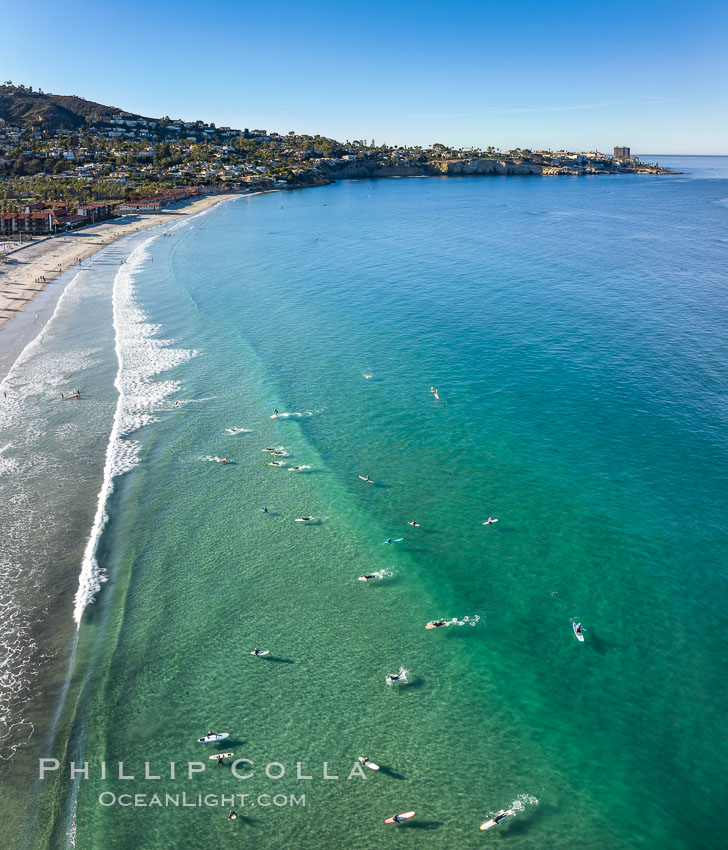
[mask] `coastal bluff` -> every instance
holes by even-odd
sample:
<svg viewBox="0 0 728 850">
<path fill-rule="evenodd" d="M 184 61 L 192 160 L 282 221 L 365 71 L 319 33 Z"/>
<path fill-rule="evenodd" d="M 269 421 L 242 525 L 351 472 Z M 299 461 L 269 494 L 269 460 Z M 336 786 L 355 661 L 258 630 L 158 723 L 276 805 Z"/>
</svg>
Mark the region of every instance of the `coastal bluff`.
<svg viewBox="0 0 728 850">
<path fill-rule="evenodd" d="M 299 170 L 288 182 L 290 188 L 298 188 L 309 185 L 325 185 L 340 179 L 367 179 L 412 177 L 489 176 L 591 176 L 609 174 L 640 173 L 667 174 L 675 173 L 658 166 L 641 164 L 631 168 L 596 167 L 572 164 L 541 163 L 528 160 L 519 161 L 507 158 L 485 157 L 446 159 L 414 164 L 387 164 L 374 161 L 336 161 L 318 162 L 315 168 Z"/>
</svg>

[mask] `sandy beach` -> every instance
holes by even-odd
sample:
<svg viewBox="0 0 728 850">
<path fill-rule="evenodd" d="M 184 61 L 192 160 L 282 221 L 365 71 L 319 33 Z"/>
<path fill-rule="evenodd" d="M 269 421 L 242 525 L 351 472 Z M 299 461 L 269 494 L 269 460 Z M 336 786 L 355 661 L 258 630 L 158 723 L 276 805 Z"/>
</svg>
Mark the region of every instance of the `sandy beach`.
<svg viewBox="0 0 728 850">
<path fill-rule="evenodd" d="M 181 218 L 198 213 L 224 200 L 238 195 L 223 194 L 207 196 L 169 208 L 157 214 L 126 216 L 83 228 L 77 231 L 36 241 L 8 252 L 5 259 L 0 263 L 0 329 L 31 303 L 33 299 L 61 274 L 116 240 L 131 233 L 166 222 L 171 223 Z"/>
</svg>

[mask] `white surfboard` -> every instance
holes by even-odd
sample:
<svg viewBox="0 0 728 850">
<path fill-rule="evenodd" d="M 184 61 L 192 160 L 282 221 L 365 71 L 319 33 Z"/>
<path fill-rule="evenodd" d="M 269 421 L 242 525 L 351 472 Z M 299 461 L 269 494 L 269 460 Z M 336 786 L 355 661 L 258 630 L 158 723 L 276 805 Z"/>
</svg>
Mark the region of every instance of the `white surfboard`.
<svg viewBox="0 0 728 850">
<path fill-rule="evenodd" d="M 359 475 L 359 479 L 360 479 L 366 483 L 374 483 L 371 479 L 363 476 Z"/>
<path fill-rule="evenodd" d="M 577 639 L 581 642 L 584 642 L 584 635 L 577 632 L 577 626 L 581 625 L 582 624 L 572 623 L 572 627 L 575 635 Z"/>
<path fill-rule="evenodd" d="M 312 517 L 300 517 L 295 519 L 294 521 L 299 522 L 306 522 L 310 521 L 314 519 L 314 517 L 310 516 Z"/>
<path fill-rule="evenodd" d="M 500 810 L 494 817 L 480 825 L 480 830 L 487 830 L 497 825 L 506 817 L 516 813 L 512 810 Z"/>
<path fill-rule="evenodd" d="M 368 761 L 363 757 L 358 757 L 358 761 L 363 765 L 375 771 L 377 771 L 380 769 L 378 765 L 374 763 L 370 760 Z"/>
<path fill-rule="evenodd" d="M 218 760 L 222 758 L 229 758 L 234 756 L 234 753 L 218 753 L 220 754 L 215 754 L 208 757 L 209 760 Z"/>
<path fill-rule="evenodd" d="M 255 651 L 251 651 L 250 654 L 257 657 L 261 657 L 266 655 L 269 654 L 270 650 L 263 650 L 256 653 Z"/>
<path fill-rule="evenodd" d="M 207 735 L 196 740 L 200 743 L 204 743 L 215 742 L 223 740 L 229 737 L 229 733 L 217 733 L 215 734 Z"/>
<path fill-rule="evenodd" d="M 415 815 L 415 811 L 411 811 L 393 816 L 384 820 L 385 824 L 396 823 L 410 818 Z"/>
</svg>

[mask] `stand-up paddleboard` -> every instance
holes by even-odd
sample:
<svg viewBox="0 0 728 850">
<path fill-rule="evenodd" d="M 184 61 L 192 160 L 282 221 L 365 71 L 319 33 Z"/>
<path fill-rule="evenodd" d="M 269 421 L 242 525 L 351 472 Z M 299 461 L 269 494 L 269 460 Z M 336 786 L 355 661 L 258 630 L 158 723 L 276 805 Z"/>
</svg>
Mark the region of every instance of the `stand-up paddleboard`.
<svg viewBox="0 0 728 850">
<path fill-rule="evenodd" d="M 584 642 L 584 635 L 579 633 L 576 628 L 582 625 L 579 623 L 572 623 L 573 630 L 576 637 L 580 642 Z"/>
<path fill-rule="evenodd" d="M 207 743 L 220 741 L 225 739 L 229 737 L 229 733 L 218 733 L 214 734 L 207 735 L 196 740 L 200 743 Z"/>
<path fill-rule="evenodd" d="M 508 816 L 516 814 L 513 810 L 501 810 L 489 820 L 480 825 L 480 830 L 487 830 L 497 825 Z"/>
<path fill-rule="evenodd" d="M 313 516 L 309 516 L 307 517 L 300 517 L 295 519 L 294 521 L 299 522 L 305 522 L 313 520 L 314 518 Z"/>
<path fill-rule="evenodd" d="M 371 479 L 363 476 L 359 475 L 359 479 L 360 479 L 366 483 L 374 483 Z"/>
<path fill-rule="evenodd" d="M 218 753 L 208 757 L 209 760 L 218 760 L 226 758 L 230 758 L 234 756 L 234 753 Z"/>
<path fill-rule="evenodd" d="M 415 811 L 411 811 L 393 816 L 384 820 L 385 824 L 397 823 L 410 818 L 415 815 Z"/>
<path fill-rule="evenodd" d="M 384 541 L 382 545 L 387 545 L 390 543 L 402 542 L 405 538 L 395 538 L 397 539 L 393 539 L 390 541 Z"/>
<path fill-rule="evenodd" d="M 366 757 L 358 757 L 358 761 L 363 765 L 375 771 L 377 771 L 380 769 L 378 765 L 374 763 L 370 760 L 367 760 Z"/>
<path fill-rule="evenodd" d="M 261 657 L 266 655 L 269 654 L 270 650 L 264 650 L 256 652 L 251 650 L 250 654 L 257 657 Z"/>
</svg>

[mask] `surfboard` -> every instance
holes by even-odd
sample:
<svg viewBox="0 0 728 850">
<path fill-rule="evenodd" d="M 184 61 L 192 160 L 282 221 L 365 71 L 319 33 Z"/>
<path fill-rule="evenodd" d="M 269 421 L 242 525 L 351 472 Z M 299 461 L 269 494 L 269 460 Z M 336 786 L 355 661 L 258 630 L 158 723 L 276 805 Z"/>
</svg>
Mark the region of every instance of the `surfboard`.
<svg viewBox="0 0 728 850">
<path fill-rule="evenodd" d="M 209 760 L 217 760 L 221 758 L 229 758 L 234 756 L 234 753 L 218 753 L 220 754 L 215 754 L 208 757 Z"/>
<path fill-rule="evenodd" d="M 409 521 L 407 524 L 413 527 L 420 527 L 420 524 L 416 522 L 412 521 Z"/>
<path fill-rule="evenodd" d="M 358 761 L 363 765 L 375 771 L 377 771 L 380 769 L 378 765 L 370 761 L 366 762 L 364 757 L 358 757 Z"/>
<path fill-rule="evenodd" d="M 573 630 L 576 637 L 580 642 L 584 642 L 584 635 L 577 632 L 577 623 L 572 623 Z"/>
<path fill-rule="evenodd" d="M 293 521 L 300 522 L 305 522 L 310 521 L 314 519 L 314 517 L 309 517 L 305 518 L 297 518 Z"/>
<path fill-rule="evenodd" d="M 367 483 L 374 483 L 371 479 L 367 479 L 366 477 L 359 475 L 358 478 Z"/>
<path fill-rule="evenodd" d="M 396 538 L 398 539 L 393 539 L 390 541 L 384 541 L 382 545 L 388 545 L 389 543 L 393 543 L 400 542 L 404 540 L 404 538 Z"/>
<path fill-rule="evenodd" d="M 495 818 L 499 818 L 503 815 L 509 816 L 514 814 L 513 810 L 502 810 L 489 820 L 485 822 L 480 825 L 480 830 L 485 830 L 489 829 L 498 824 Z"/>
<path fill-rule="evenodd" d="M 485 521 L 481 524 L 486 525 L 493 524 L 498 522 L 500 520 L 496 519 L 492 519 L 490 522 L 486 521 Z"/>
<path fill-rule="evenodd" d="M 207 735 L 196 740 L 200 743 L 205 743 L 214 742 L 218 741 L 223 740 L 229 737 L 229 733 L 219 733 L 211 735 Z"/>
<path fill-rule="evenodd" d="M 255 656 L 257 657 L 261 657 L 266 655 L 269 654 L 270 650 L 263 650 L 256 653 L 255 651 L 251 651 L 250 654 Z"/>
<path fill-rule="evenodd" d="M 384 820 L 385 824 L 388 824 L 398 822 L 402 820 L 409 819 L 415 815 L 415 811 L 410 811 L 398 815 L 392 816 Z M 399 821 L 395 820 L 396 817 Z"/>
</svg>

